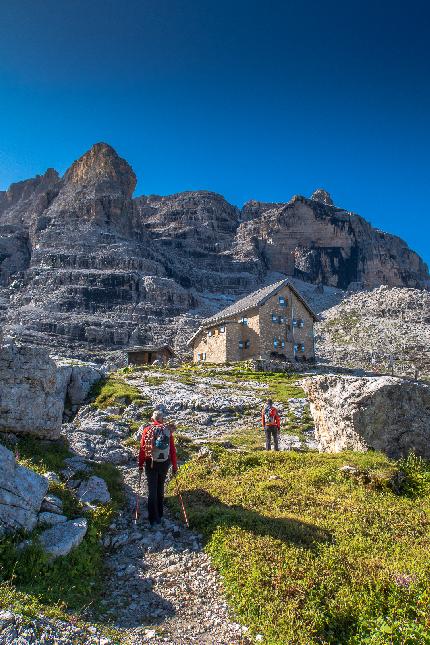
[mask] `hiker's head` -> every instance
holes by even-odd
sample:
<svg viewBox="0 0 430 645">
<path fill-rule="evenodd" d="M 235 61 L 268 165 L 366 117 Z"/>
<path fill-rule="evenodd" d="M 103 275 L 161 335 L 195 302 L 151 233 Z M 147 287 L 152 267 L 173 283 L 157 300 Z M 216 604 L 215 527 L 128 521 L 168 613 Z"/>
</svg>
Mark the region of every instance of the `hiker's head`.
<svg viewBox="0 0 430 645">
<path fill-rule="evenodd" d="M 151 419 L 154 421 L 162 422 L 164 417 L 163 418 L 163 413 L 159 410 L 155 410 L 152 415 Z"/>
<path fill-rule="evenodd" d="M 267 405 L 272 406 L 273 404 L 273 400 L 271 399 L 267 399 Z"/>
</svg>

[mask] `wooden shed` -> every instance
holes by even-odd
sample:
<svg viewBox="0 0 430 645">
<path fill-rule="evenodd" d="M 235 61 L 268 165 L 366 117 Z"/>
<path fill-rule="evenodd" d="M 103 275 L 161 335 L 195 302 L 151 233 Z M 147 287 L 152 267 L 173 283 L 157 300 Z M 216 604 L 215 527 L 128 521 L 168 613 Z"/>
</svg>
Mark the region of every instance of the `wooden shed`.
<svg viewBox="0 0 430 645">
<path fill-rule="evenodd" d="M 151 365 L 156 360 L 160 360 L 164 365 L 170 359 L 175 356 L 173 349 L 168 345 L 157 346 L 137 346 L 127 350 L 127 361 L 128 365 Z"/>
</svg>

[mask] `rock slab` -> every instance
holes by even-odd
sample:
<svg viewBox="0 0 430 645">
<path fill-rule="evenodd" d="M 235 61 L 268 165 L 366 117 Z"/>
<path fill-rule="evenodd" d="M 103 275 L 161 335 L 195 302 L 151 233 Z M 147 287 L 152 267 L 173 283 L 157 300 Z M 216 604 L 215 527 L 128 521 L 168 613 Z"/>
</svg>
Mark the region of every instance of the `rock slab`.
<svg viewBox="0 0 430 645">
<path fill-rule="evenodd" d="M 430 386 L 423 383 L 388 376 L 376 377 L 363 377 L 329 375 L 319 376 L 304 380 L 302 384 L 309 397 L 311 412 L 315 422 L 315 434 L 320 452 L 339 452 L 345 450 L 365 451 L 369 449 L 381 450 L 394 459 L 405 456 L 411 451 L 427 459 L 430 459 Z"/>
<path fill-rule="evenodd" d="M 0 445 L 0 534 L 20 529 L 31 530 L 36 526 L 41 503 L 47 491 L 49 483 L 46 478 L 16 463 L 13 453 L 2 445 Z"/>
<path fill-rule="evenodd" d="M 82 481 L 77 490 L 77 497 L 83 502 L 93 503 L 96 502 L 105 503 L 109 502 L 111 498 L 105 481 L 101 478 L 96 476 L 91 476 L 89 479 Z"/>
<path fill-rule="evenodd" d="M 39 536 L 40 542 L 45 551 L 53 557 L 57 557 L 67 555 L 71 550 L 82 542 L 87 530 L 87 520 L 83 518 L 71 520 L 54 526 L 46 530 Z"/>
</svg>

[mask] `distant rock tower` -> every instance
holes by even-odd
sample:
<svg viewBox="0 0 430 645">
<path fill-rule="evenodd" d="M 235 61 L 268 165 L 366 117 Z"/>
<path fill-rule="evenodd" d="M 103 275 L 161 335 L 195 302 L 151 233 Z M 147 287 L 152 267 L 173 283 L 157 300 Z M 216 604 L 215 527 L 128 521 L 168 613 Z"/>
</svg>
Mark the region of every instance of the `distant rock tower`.
<svg viewBox="0 0 430 645">
<path fill-rule="evenodd" d="M 334 203 L 329 193 L 325 190 L 321 188 L 318 188 L 312 193 L 311 198 L 313 200 L 324 204 L 328 206 L 332 206 L 335 204 Z"/>
</svg>

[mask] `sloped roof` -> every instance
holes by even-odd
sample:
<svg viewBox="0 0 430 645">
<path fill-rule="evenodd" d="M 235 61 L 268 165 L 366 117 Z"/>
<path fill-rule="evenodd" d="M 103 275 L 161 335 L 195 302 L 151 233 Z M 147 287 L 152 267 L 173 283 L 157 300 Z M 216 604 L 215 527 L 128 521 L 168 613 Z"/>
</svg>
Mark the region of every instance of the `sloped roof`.
<svg viewBox="0 0 430 645">
<path fill-rule="evenodd" d="M 163 349 L 167 349 L 171 352 L 174 353 L 172 348 L 171 346 L 167 344 L 162 344 L 164 345 L 155 345 L 135 346 L 131 347 L 126 350 L 128 353 L 141 352 L 153 352 L 158 351 Z"/>
<path fill-rule="evenodd" d="M 225 308 L 213 316 L 203 320 L 200 327 L 187 344 L 190 345 L 202 330 L 213 325 L 224 321 L 231 317 L 245 312 L 253 308 L 260 306 L 284 287 L 288 285 L 291 290 L 307 309 L 314 320 L 318 320 L 318 316 L 312 309 L 301 294 L 297 290 L 287 278 L 257 290 L 248 295 Z"/>
</svg>

